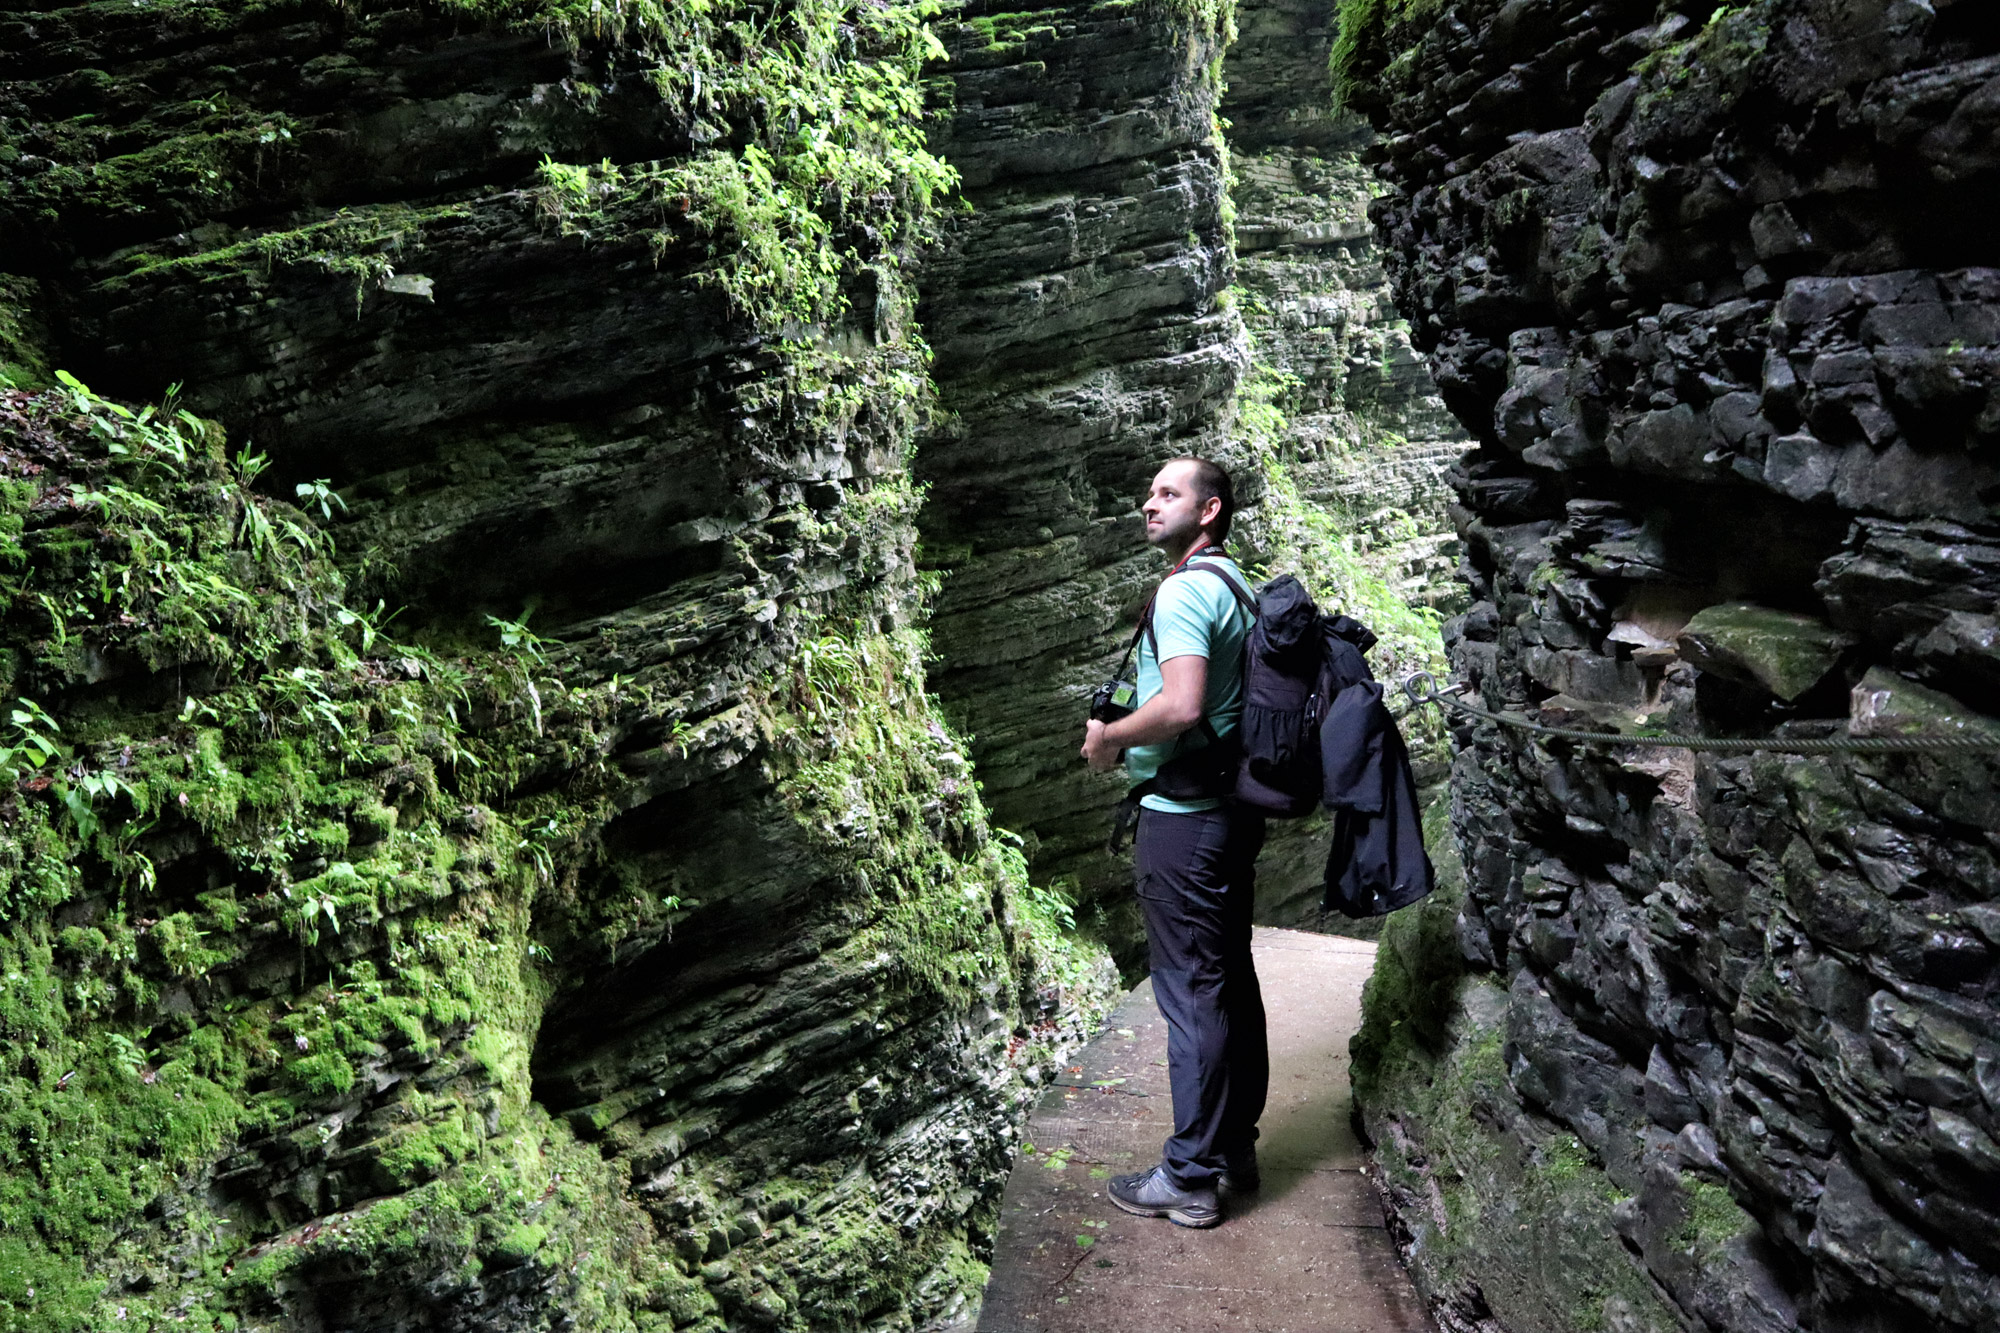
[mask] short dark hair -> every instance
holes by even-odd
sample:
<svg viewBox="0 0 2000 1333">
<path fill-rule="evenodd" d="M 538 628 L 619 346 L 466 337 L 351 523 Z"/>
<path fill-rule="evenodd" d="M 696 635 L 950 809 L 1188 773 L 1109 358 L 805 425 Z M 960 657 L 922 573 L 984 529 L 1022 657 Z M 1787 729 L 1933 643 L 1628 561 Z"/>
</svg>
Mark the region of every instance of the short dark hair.
<svg viewBox="0 0 2000 1333">
<path fill-rule="evenodd" d="M 1225 541 L 1229 534 L 1236 505 L 1232 481 L 1226 470 L 1211 460 L 1192 455 L 1169 459 L 1169 463 L 1185 462 L 1193 465 L 1193 485 L 1204 508 L 1209 499 L 1218 499 L 1222 502 L 1219 514 L 1210 529 L 1213 539 L 1218 542 Z"/>
</svg>

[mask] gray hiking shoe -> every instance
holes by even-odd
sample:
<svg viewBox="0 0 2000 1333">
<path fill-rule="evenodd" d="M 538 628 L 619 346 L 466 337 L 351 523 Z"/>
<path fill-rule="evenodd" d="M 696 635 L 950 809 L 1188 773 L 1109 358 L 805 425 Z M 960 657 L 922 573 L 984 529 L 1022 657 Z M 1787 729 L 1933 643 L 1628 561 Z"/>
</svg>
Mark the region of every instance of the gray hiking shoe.
<svg viewBox="0 0 2000 1333">
<path fill-rule="evenodd" d="M 1107 1191 L 1110 1198 L 1121 1209 L 1139 1216 L 1167 1218 L 1177 1225 L 1193 1228 L 1211 1228 L 1221 1221 L 1216 1191 L 1210 1188 L 1183 1190 L 1173 1185 L 1163 1165 L 1144 1172 L 1114 1177 L 1109 1183 Z"/>
<path fill-rule="evenodd" d="M 1261 1177 L 1254 1147 L 1241 1154 L 1225 1155 L 1224 1164 L 1217 1181 L 1219 1193 L 1229 1195 L 1243 1195 L 1257 1192 L 1261 1185 Z"/>
</svg>

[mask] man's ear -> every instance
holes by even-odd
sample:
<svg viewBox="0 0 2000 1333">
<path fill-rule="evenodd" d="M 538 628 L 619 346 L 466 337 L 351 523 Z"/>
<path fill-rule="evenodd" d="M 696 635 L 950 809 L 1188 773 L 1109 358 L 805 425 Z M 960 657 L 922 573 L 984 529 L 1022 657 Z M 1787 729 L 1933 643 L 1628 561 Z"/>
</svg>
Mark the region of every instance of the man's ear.
<svg viewBox="0 0 2000 1333">
<path fill-rule="evenodd" d="M 1222 500 L 1218 495 L 1207 499 L 1204 503 L 1200 512 L 1199 523 L 1204 528 L 1210 528 L 1220 517 L 1222 510 Z"/>
</svg>

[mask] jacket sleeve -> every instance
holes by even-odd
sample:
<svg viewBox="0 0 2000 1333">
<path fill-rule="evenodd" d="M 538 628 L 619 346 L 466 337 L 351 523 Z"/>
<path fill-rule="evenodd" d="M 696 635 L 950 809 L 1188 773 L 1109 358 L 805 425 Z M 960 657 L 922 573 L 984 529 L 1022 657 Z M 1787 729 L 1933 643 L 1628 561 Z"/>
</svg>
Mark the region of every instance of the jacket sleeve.
<svg viewBox="0 0 2000 1333">
<path fill-rule="evenodd" d="M 1424 845 L 1421 806 L 1407 749 L 1381 700 L 1381 686 L 1371 681 L 1341 691 L 1321 735 L 1329 783 L 1325 802 L 1333 811 L 1333 835 L 1325 875 L 1325 906 L 1354 918 L 1381 915 L 1421 898 L 1435 887 L 1435 874 Z"/>
<path fill-rule="evenodd" d="M 1389 771 L 1386 741 L 1394 726 L 1382 701 L 1382 685 L 1369 679 L 1349 685 L 1336 695 L 1320 728 L 1324 803 L 1330 810 L 1348 810 L 1365 814 L 1378 814 L 1385 808 Z"/>
</svg>

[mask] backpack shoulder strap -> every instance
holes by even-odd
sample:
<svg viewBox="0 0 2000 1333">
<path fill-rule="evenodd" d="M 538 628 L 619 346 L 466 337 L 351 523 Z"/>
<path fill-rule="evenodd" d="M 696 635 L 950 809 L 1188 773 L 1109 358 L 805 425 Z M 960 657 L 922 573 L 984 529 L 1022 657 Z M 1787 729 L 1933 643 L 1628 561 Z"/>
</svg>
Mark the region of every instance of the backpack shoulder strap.
<svg viewBox="0 0 2000 1333">
<path fill-rule="evenodd" d="M 1221 581 L 1254 622 L 1258 612 L 1258 601 L 1222 566 L 1211 561 L 1196 559 L 1170 574 L 1169 578 L 1188 572 L 1198 570 L 1211 573 Z M 1153 609 L 1158 596 L 1149 600 L 1142 614 L 1137 636 L 1142 636 L 1153 652 L 1157 662 L 1159 649 L 1152 621 Z"/>
<path fill-rule="evenodd" d="M 1185 566 L 1183 571 L 1202 570 L 1212 573 L 1221 580 L 1238 602 L 1254 619 L 1258 611 L 1258 601 L 1223 566 L 1206 560 L 1196 560 Z"/>
</svg>

